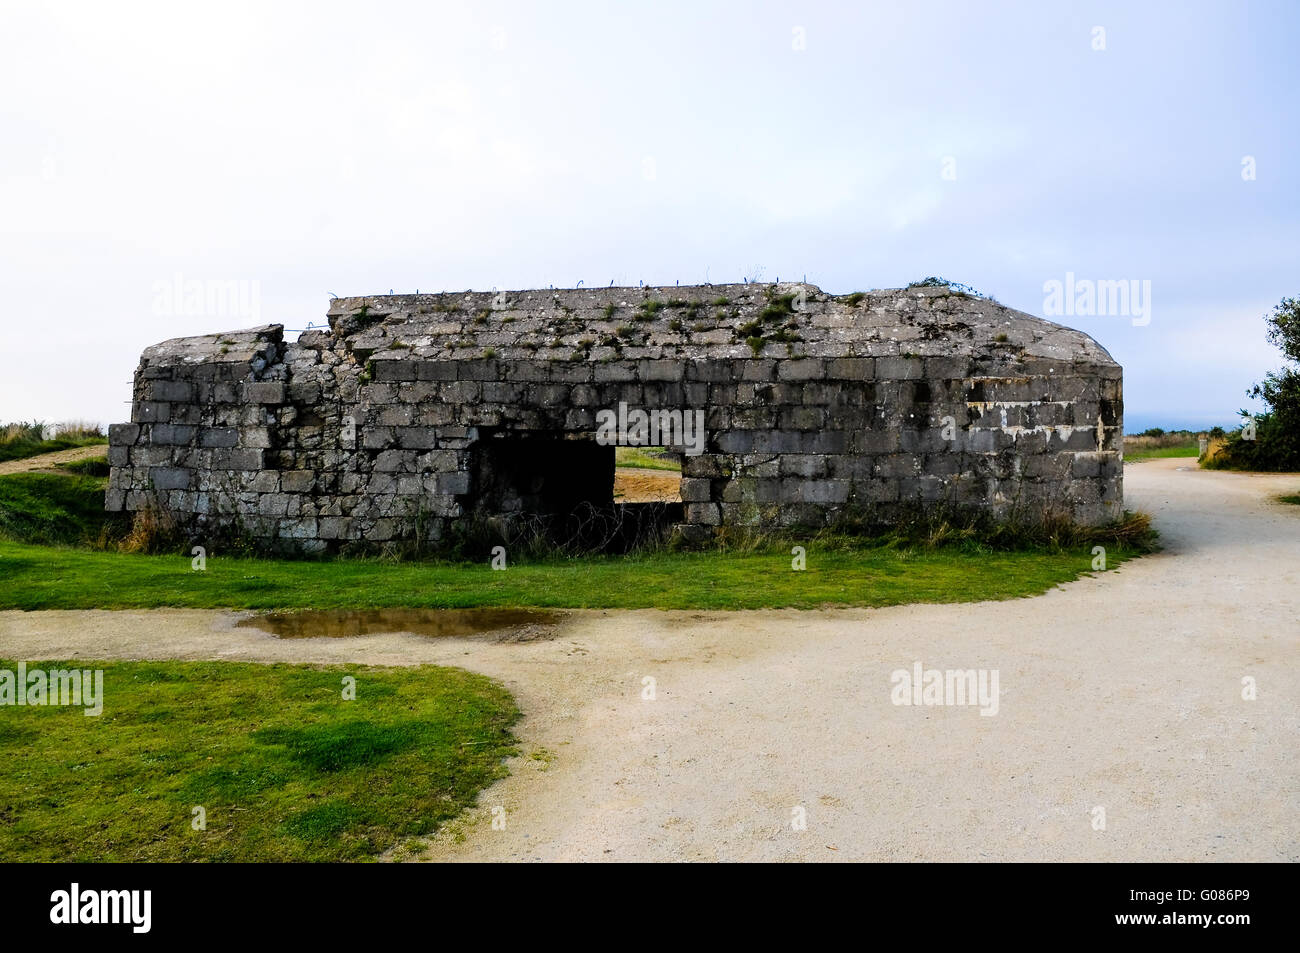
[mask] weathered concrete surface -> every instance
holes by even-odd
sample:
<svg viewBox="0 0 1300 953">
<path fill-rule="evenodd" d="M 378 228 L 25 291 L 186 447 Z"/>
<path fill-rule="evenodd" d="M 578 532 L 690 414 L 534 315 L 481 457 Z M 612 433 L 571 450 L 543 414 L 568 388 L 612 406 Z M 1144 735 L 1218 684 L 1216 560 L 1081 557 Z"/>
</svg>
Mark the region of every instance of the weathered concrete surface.
<svg viewBox="0 0 1300 953">
<path fill-rule="evenodd" d="M 279 326 L 165 342 L 145 351 L 136 378 L 132 422 L 111 427 L 109 508 L 163 507 L 201 536 L 235 529 L 274 548 L 314 551 L 360 541 L 379 544 L 420 534 L 438 541 L 458 519 L 567 506 L 575 495 L 598 505 L 612 501 L 612 463 L 605 474 L 593 443 L 599 411 L 618 408 L 700 410 L 707 436 L 702 453 L 685 457 L 681 489 L 685 523 L 706 535 L 713 527 L 743 525 L 822 527 L 844 521 L 881 523 L 915 507 L 967 507 L 1005 518 L 1059 514 L 1084 523 L 1106 522 L 1122 509 L 1122 371 L 1090 336 L 947 288 L 917 287 L 836 298 L 805 284 L 381 296 L 332 300 L 329 331 L 313 331 L 288 344 Z M 571 479 L 501 467 L 502 449 L 527 437 L 549 448 L 504 459 L 544 462 Z M 548 502 L 547 487 L 567 491 Z"/>
<path fill-rule="evenodd" d="M 456 664 L 503 680 L 523 708 L 521 757 L 429 855 L 438 860 L 903 860 L 1300 861 L 1300 669 L 1300 507 L 1270 502 L 1273 495 L 1300 491 L 1300 477 L 1182 471 L 1183 461 L 1165 459 L 1128 468 L 1133 504 L 1153 514 L 1167 550 L 1037 597 L 998 603 L 801 612 L 579 612 L 554 641 L 504 644 L 400 636 L 282 641 L 233 624 L 232 613 L 189 610 L 138 612 L 0 612 L 0 653 L 12 658 L 215 658 L 322 663 Z M 998 715 L 983 718 L 972 708 L 894 707 L 889 674 L 918 660 L 935 668 L 997 667 L 1002 697 Z M 807 807 L 807 831 L 790 830 L 793 806 Z M 1242 676 L 1257 679 L 1258 700 L 1242 700 Z M 489 811 L 506 808 L 506 830 L 492 831 Z M 656 701 L 641 700 L 644 676 L 657 679 Z M 1093 808 L 1106 808 L 1106 830 L 1092 829 Z"/>
</svg>

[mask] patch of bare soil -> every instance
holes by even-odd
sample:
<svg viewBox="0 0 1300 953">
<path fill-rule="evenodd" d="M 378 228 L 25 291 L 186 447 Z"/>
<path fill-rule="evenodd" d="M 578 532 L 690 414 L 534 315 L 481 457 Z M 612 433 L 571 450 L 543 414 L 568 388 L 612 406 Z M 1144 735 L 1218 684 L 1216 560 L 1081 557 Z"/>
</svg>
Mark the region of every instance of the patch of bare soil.
<svg viewBox="0 0 1300 953">
<path fill-rule="evenodd" d="M 617 468 L 615 475 L 614 500 L 621 503 L 680 502 L 680 474 L 676 472 L 633 468 Z"/>
</svg>

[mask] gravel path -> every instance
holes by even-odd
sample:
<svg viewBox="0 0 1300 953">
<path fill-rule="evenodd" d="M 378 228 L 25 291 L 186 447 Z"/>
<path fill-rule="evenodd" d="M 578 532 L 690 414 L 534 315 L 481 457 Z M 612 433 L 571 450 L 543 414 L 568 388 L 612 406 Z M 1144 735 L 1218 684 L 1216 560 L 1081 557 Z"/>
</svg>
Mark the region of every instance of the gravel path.
<svg viewBox="0 0 1300 953">
<path fill-rule="evenodd" d="M 614 496 L 615 502 L 626 503 L 665 502 L 681 502 L 680 493 L 680 472 L 622 467 L 615 469 Z"/>
<path fill-rule="evenodd" d="M 25 472 L 59 472 L 56 468 L 56 464 L 75 462 L 82 460 L 106 456 L 108 448 L 106 444 L 99 444 L 62 450 L 21 459 L 0 462 L 0 475 L 6 475 Z"/>
<path fill-rule="evenodd" d="M 432 860 L 1300 860 L 1300 774 L 1297 770 L 1300 680 L 1300 508 L 1271 501 L 1276 494 L 1300 490 L 1300 476 L 1259 476 L 1197 471 L 1176 458 L 1130 466 L 1125 474 L 1129 504 L 1154 514 L 1166 550 L 1029 600 L 862 610 L 715 612 L 573 612 L 553 639 L 518 644 L 392 636 L 284 641 L 235 625 L 238 613 L 195 611 L 0 613 L 0 653 L 20 657 L 222 658 L 386 664 L 451 663 L 488 674 L 506 683 L 526 713 L 511 776 L 484 792 L 479 807 L 445 830 L 426 855 Z M 920 661 L 926 668 L 998 670 L 998 714 L 984 718 L 975 707 L 902 706 L 891 703 L 891 673 Z M 1245 675 L 1256 681 L 1258 700 L 1241 698 Z M 504 831 L 490 826 L 494 807 L 505 808 Z M 654 700 L 643 699 L 645 677 L 654 678 Z M 807 829 L 792 829 L 799 808 Z"/>
</svg>

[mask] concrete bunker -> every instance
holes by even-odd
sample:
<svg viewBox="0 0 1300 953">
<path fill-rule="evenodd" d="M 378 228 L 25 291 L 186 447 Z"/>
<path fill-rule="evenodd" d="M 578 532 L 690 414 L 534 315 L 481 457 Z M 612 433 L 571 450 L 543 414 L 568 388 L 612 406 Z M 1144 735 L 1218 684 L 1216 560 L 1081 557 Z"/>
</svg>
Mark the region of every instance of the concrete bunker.
<svg viewBox="0 0 1300 953">
<path fill-rule="evenodd" d="M 1122 370 L 1090 336 L 947 287 L 915 287 L 839 296 L 799 283 L 367 296 L 330 300 L 328 330 L 311 330 L 288 342 L 280 325 L 168 341 L 145 350 L 135 375 L 131 422 L 110 429 L 109 509 L 163 509 L 198 541 L 236 533 L 268 551 L 311 552 L 416 539 L 436 545 L 475 521 L 562 517 L 581 507 L 625 518 L 630 511 L 615 496 L 614 448 L 599 421 L 611 412 L 697 414 L 703 430 L 694 446 L 668 443 L 681 459 L 680 503 L 659 514 L 691 538 L 707 538 L 723 527 L 822 528 L 843 522 L 885 524 L 919 508 L 971 509 L 996 520 L 1057 516 L 1093 526 L 1119 516 L 1122 509 Z M 636 446 L 634 427 L 620 425 L 614 443 Z"/>
</svg>

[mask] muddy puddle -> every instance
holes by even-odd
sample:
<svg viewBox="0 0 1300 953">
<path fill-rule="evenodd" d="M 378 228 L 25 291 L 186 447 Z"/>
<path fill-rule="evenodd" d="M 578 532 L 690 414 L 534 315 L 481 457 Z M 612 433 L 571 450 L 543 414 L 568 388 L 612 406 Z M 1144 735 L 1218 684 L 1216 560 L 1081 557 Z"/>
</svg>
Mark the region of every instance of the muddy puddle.
<svg viewBox="0 0 1300 953">
<path fill-rule="evenodd" d="M 398 633 L 410 633 L 433 638 L 477 638 L 502 642 L 524 642 L 553 637 L 556 625 L 563 618 L 561 613 L 541 610 L 485 608 L 481 609 L 404 609 L 328 610 L 261 614 L 240 620 L 236 626 L 255 628 L 285 639 L 318 638 L 336 638 Z"/>
</svg>

